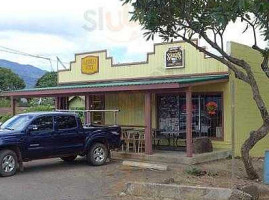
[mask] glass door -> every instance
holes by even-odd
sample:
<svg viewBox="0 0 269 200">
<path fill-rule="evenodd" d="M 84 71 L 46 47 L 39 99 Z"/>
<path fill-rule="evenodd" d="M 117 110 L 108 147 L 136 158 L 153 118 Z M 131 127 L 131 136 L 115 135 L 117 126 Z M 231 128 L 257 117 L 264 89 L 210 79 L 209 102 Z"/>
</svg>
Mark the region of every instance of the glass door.
<svg viewBox="0 0 269 200">
<path fill-rule="evenodd" d="M 157 96 L 157 108 L 158 130 L 155 135 L 156 138 L 154 139 L 158 146 L 166 146 L 171 148 L 178 149 L 180 139 L 186 139 L 186 98 L 185 94 L 179 95 L 161 95 Z M 201 137 L 205 136 L 213 138 L 223 138 L 223 119 L 222 94 L 217 94 L 204 93 L 202 94 L 196 94 L 192 96 L 192 131 L 193 137 Z"/>
</svg>

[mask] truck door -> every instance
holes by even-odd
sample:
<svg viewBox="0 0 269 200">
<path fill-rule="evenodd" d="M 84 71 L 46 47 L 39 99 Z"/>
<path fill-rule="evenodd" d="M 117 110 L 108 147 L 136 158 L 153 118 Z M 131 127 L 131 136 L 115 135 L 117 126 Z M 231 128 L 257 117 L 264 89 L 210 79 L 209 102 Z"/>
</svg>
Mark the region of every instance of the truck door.
<svg viewBox="0 0 269 200">
<path fill-rule="evenodd" d="M 80 130 L 78 125 L 76 117 L 71 115 L 62 115 L 58 116 L 55 116 L 56 126 L 56 131 L 55 140 L 56 144 L 55 146 L 55 150 L 59 155 L 72 154 L 76 154 L 80 153 L 83 149 L 84 148 L 85 136 L 82 130 Z"/>
<path fill-rule="evenodd" d="M 29 135 L 26 140 L 26 149 L 27 149 L 26 153 L 26 157 L 34 159 L 49 157 L 53 155 L 54 153 L 53 148 L 54 150 L 54 134 L 55 134 L 53 126 L 53 117 L 51 116 L 43 116 L 36 118 L 29 126 L 29 130 L 28 128 Z"/>
</svg>

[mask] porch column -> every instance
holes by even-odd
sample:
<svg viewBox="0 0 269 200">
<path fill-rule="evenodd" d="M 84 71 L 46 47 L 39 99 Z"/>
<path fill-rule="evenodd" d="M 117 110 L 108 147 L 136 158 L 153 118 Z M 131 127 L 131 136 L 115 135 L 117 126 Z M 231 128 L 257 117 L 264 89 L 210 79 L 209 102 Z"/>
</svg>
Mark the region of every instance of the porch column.
<svg viewBox="0 0 269 200">
<path fill-rule="evenodd" d="M 12 116 L 16 115 L 16 100 L 13 96 L 10 98 L 11 102 L 11 112 Z"/>
<path fill-rule="evenodd" d="M 68 101 L 68 97 L 55 97 L 55 109 L 62 110 L 68 110 L 69 108 Z"/>
<path fill-rule="evenodd" d="M 193 155 L 192 132 L 192 92 L 190 86 L 186 91 L 186 145 L 187 157 L 192 157 Z"/>
<path fill-rule="evenodd" d="M 85 110 L 91 110 L 92 106 L 92 96 L 90 95 L 85 95 Z M 90 113 L 86 113 L 85 118 L 85 120 L 86 124 L 90 124 L 91 122 L 91 115 Z"/>
<path fill-rule="evenodd" d="M 61 98 L 62 102 L 62 109 L 67 110 L 69 109 L 68 100 L 70 98 L 66 97 L 63 97 Z"/>
<path fill-rule="evenodd" d="M 152 94 L 149 92 L 145 94 L 145 106 L 144 110 L 145 124 L 145 153 L 149 155 L 153 154 L 152 153 L 152 111 L 151 104 Z"/>
<path fill-rule="evenodd" d="M 55 97 L 55 110 L 57 110 L 61 109 L 61 97 Z"/>
</svg>

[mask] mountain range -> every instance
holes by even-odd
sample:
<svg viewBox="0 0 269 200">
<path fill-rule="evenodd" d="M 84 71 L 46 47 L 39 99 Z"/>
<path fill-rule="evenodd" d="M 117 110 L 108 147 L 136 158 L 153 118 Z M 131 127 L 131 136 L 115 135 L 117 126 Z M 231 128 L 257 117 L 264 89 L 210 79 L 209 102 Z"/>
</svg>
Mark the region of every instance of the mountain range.
<svg viewBox="0 0 269 200">
<path fill-rule="evenodd" d="M 35 85 L 38 79 L 44 75 L 47 71 L 43 70 L 31 65 L 27 65 L 21 64 L 14 62 L 2 59 L 0 59 L 0 67 L 7 68 L 11 70 L 18 75 L 23 79 L 26 85 L 26 88 L 31 88 L 35 87 Z"/>
</svg>

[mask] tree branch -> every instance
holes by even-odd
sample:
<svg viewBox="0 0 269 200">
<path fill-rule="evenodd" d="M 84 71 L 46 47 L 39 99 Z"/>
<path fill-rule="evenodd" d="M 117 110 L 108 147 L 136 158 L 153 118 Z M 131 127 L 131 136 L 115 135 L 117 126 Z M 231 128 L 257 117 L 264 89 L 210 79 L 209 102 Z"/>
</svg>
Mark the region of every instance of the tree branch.
<svg viewBox="0 0 269 200">
<path fill-rule="evenodd" d="M 262 54 L 263 58 L 263 62 L 261 64 L 261 68 L 264 72 L 267 77 L 269 78 L 269 68 L 268 63 L 269 65 L 269 50 L 266 51 L 255 45 L 252 47 L 255 51 L 256 50 Z"/>
<path fill-rule="evenodd" d="M 244 69 L 246 70 L 246 66 L 249 66 L 245 64 L 248 64 L 243 60 L 241 60 L 232 56 L 227 54 L 219 45 L 215 43 L 203 32 L 204 33 L 200 33 L 200 34 L 212 48 L 216 49 L 222 56 L 232 63 L 239 66 Z"/>
<path fill-rule="evenodd" d="M 257 40 L 255 27 L 256 21 L 254 24 L 249 21 L 249 20 L 242 16 L 241 19 L 249 24 L 252 28 L 254 40 L 254 46 L 258 45 L 257 44 Z"/>
<path fill-rule="evenodd" d="M 178 37 L 182 38 L 185 41 L 193 46 L 200 51 L 205 53 L 207 55 L 219 61 L 224 64 L 235 73 L 235 77 L 249 84 L 252 90 L 253 94 L 253 98 L 257 105 L 261 115 L 265 123 L 269 123 L 269 116 L 268 111 L 264 102 L 260 94 L 259 88 L 256 81 L 253 73 L 250 66 L 246 62 L 245 64 L 246 66 L 242 68 L 245 69 L 246 73 L 245 73 L 240 70 L 231 62 L 230 62 L 223 58 L 215 55 L 216 54 L 211 53 L 205 49 L 197 45 L 197 44 L 190 40 L 179 34 L 178 33 Z"/>
<path fill-rule="evenodd" d="M 230 55 L 229 55 L 224 51 L 223 46 L 223 39 L 221 35 L 220 38 L 221 36 L 222 44 L 221 42 L 222 47 L 220 47 L 217 43 L 212 41 L 206 34 L 203 28 L 200 30 L 194 30 L 193 27 L 192 23 L 188 20 L 186 19 L 188 26 L 181 23 L 178 23 L 178 25 L 180 25 L 184 27 L 185 28 L 189 28 L 196 32 L 199 35 L 204 39 L 205 39 L 208 44 L 213 48 L 217 50 L 222 56 L 232 63 L 246 70 L 245 67 L 248 66 L 246 62 L 243 60 L 241 60 Z M 217 30 L 218 32 L 218 33 L 215 34 L 224 34 L 219 32 L 222 31 L 221 30 Z M 225 29 L 226 28 L 222 29 L 225 30 Z M 176 33 L 177 32 L 173 33 L 176 34 Z M 179 34 L 178 36 L 180 37 Z M 182 36 L 181 38 L 183 39 Z"/>
<path fill-rule="evenodd" d="M 191 40 L 179 34 L 176 34 L 185 41 L 190 44 L 194 47 L 200 51 L 213 58 L 224 64 L 235 73 L 235 77 L 247 83 L 249 83 L 249 80 L 246 74 L 240 70 L 234 65 L 230 62 L 221 57 L 218 56 L 208 51 L 204 48 L 199 46 L 199 45 L 195 43 Z"/>
<path fill-rule="evenodd" d="M 261 65 L 261 67 L 264 72 L 269 79 L 269 68 L 268 63 L 269 65 L 268 61 L 269 63 L 269 56 L 265 56 Z"/>
</svg>

